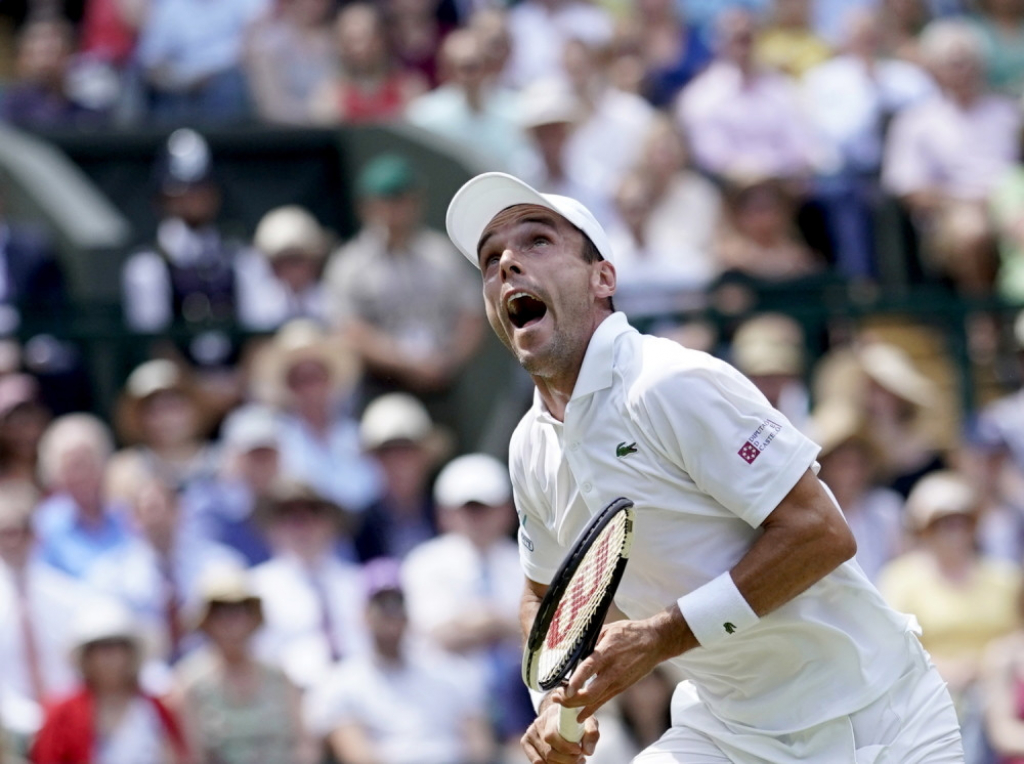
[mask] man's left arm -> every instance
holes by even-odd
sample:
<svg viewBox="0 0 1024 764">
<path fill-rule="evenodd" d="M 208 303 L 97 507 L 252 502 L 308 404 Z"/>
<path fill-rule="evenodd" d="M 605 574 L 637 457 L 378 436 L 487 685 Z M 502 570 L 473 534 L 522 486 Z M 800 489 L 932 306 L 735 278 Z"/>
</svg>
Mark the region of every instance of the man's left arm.
<svg viewBox="0 0 1024 764">
<path fill-rule="evenodd" d="M 762 617 L 789 601 L 823 578 L 856 553 L 856 542 L 842 515 L 814 474 L 809 469 L 762 523 L 763 532 L 730 572 L 735 587 L 757 617 Z M 582 708 L 580 719 L 586 719 L 600 706 L 647 674 L 660 663 L 698 646 L 698 641 L 677 604 L 647 619 L 610 623 L 604 629 L 593 654 L 577 668 L 564 692 L 564 705 Z"/>
</svg>

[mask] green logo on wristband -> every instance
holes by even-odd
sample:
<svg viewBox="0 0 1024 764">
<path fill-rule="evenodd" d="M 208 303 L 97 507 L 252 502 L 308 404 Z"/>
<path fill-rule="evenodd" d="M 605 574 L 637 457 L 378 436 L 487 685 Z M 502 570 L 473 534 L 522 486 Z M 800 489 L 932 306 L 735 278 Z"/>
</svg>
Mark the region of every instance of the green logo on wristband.
<svg viewBox="0 0 1024 764">
<path fill-rule="evenodd" d="M 730 622 L 726 622 L 723 626 L 725 630 L 728 634 L 733 634 L 736 630 L 736 626 Z"/>
</svg>

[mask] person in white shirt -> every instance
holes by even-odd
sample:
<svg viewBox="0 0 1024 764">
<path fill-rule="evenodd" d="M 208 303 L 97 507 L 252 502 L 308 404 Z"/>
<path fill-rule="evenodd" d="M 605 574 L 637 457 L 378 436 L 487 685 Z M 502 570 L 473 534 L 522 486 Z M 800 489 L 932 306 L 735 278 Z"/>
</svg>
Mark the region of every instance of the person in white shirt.
<svg viewBox="0 0 1024 764">
<path fill-rule="evenodd" d="M 509 536 L 516 523 L 507 468 L 492 456 L 477 453 L 459 457 L 446 464 L 434 484 L 434 497 L 441 516 L 439 523 L 447 532 L 414 548 L 404 561 L 402 575 L 412 627 L 445 650 L 465 657 L 487 686 L 492 702 L 495 723 L 502 740 L 521 735 L 532 719 L 529 697 L 518 678 L 522 653 L 518 613 L 521 590 L 517 544 Z"/>
<path fill-rule="evenodd" d="M 460 661 L 416 644 L 409 629 L 397 561 L 382 557 L 366 565 L 362 584 L 365 595 L 365 621 L 371 637 L 372 651 L 341 663 L 306 696 L 305 715 L 308 729 L 324 738 L 338 761 L 389 764 L 483 764 L 494 760 L 494 744 L 485 719 L 486 699 L 483 686 L 463 670 Z"/>
<path fill-rule="evenodd" d="M 46 563 L 40 556 L 32 524 L 32 515 L 39 498 L 34 488 L 27 484 L 6 483 L 0 495 L 0 706 L 3 710 L 4 727 L 19 737 L 33 735 L 42 723 L 44 703 L 69 692 L 77 685 L 77 671 L 68 656 L 67 645 L 71 637 L 71 626 L 81 609 L 91 606 L 98 598 L 81 582 Z"/>
<path fill-rule="evenodd" d="M 481 269 L 484 301 L 491 326 L 535 381 L 537 393 L 510 443 L 510 468 L 520 523 L 520 558 L 527 577 L 520 616 L 527 630 L 562 558 L 585 523 L 614 497 L 628 496 L 637 506 L 633 551 L 614 602 L 627 619 L 606 624 L 593 654 L 577 668 L 568 684 L 539 699 L 539 715 L 522 740 L 530 762 L 574 762 L 593 752 L 599 735 L 593 712 L 668 659 L 685 679 L 673 696 L 671 729 L 633 761 L 643 764 L 734 762 L 963 762 L 956 714 L 944 685 L 916 638 L 912 619 L 889 609 L 852 559 L 857 546 L 828 490 L 816 477 L 818 446 L 804 436 L 734 368 L 701 352 L 636 332 L 613 306 L 617 276 L 607 236 L 587 209 L 573 199 L 540 193 L 513 177 L 491 172 L 470 180 L 452 199 L 447 214 L 448 233 L 462 253 Z M 556 731 L 560 704 L 579 709 L 586 728 L 581 743 L 566 742 Z"/>
<path fill-rule="evenodd" d="M 262 600 L 265 624 L 255 643 L 258 656 L 283 670 L 293 684 L 304 690 L 315 684 L 336 660 L 365 652 L 367 641 L 362 616 L 361 586 L 358 565 L 339 559 L 337 548 L 348 537 L 344 531 L 352 520 L 351 515 L 309 485 L 295 478 L 283 477 L 276 482 L 257 508 L 257 515 L 265 525 L 273 553 L 271 559 L 253 568 L 251 574 L 253 587 Z"/>
</svg>

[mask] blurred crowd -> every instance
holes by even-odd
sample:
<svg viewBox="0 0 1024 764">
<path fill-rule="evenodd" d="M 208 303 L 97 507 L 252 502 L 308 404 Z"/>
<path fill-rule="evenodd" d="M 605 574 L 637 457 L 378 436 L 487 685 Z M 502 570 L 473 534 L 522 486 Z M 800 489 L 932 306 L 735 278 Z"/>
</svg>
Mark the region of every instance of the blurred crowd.
<svg viewBox="0 0 1024 764">
<path fill-rule="evenodd" d="M 394 152 L 362 157 L 352 184 L 359 230 L 343 241 L 299 205 L 269 209 L 249 236 L 232 236 L 222 216 L 222 188 L 205 128 L 256 121 L 286 127 L 401 122 L 479 168 L 500 169 L 585 202 L 608 230 L 617 258 L 617 306 L 645 328 L 726 358 L 751 378 L 777 408 L 821 445 L 820 469 L 858 538 L 857 561 L 895 607 L 918 617 L 924 643 L 955 694 L 971 764 L 1024 763 L 1024 319 L 981 308 L 969 317 L 963 353 L 980 394 L 966 411 L 947 337 L 926 325 L 892 317 L 807 325 L 785 314 L 829 298 L 831 286 L 883 291 L 889 280 L 919 280 L 965 300 L 1024 302 L 1024 167 L 1020 159 L 1024 86 L 1024 0 L 520 0 L 382 0 L 376 3 L 297 0 L 6 0 L 0 11 L 0 120 L 35 132 L 153 127 L 168 134 L 152 166 L 160 219 L 147 244 L 124 254 L 122 315 L 143 360 L 126 379 L 111 417 L 95 417 L 79 347 L 52 336 L 0 341 L 0 761 L 45 764 L 308 764 L 521 764 L 515 745 L 533 712 L 519 678 L 519 571 L 511 490 L 502 457 L 461 436 L 457 388 L 481 353 L 487 330 L 475 271 L 425 219 L 427 179 L 411 158 Z M 24 315 L 66 311 L 70 290 L 46 231 L 7 216 L 0 197 L 0 336 L 14 336 Z M 663 731 L 675 676 L 667 669 L 650 676 L 605 710 L 596 762 L 621 764 Z M 529 405 L 528 385 L 511 383 L 509 422 Z M 894 263 L 883 241 L 897 230 L 914 256 Z"/>
</svg>

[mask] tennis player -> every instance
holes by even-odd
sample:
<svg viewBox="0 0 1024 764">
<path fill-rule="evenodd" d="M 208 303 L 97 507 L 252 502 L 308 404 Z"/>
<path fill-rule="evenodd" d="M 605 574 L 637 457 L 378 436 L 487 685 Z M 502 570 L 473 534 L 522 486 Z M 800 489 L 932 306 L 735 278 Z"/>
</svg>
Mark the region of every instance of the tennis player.
<svg viewBox="0 0 1024 764">
<path fill-rule="evenodd" d="M 598 733 L 593 711 L 668 659 L 688 678 L 673 693 L 671 729 L 635 759 L 636 764 L 786 763 L 891 764 L 963 762 L 959 728 L 946 687 L 917 640 L 911 619 L 888 608 L 853 560 L 856 542 L 828 490 L 816 477 L 818 446 L 799 433 L 744 376 L 722 361 L 664 339 L 639 334 L 613 306 L 617 275 L 607 236 L 589 211 L 575 199 L 543 194 L 505 173 L 487 173 L 471 179 L 452 199 L 447 214 L 447 229 L 455 245 L 481 271 L 486 312 L 493 329 L 535 381 L 535 400 L 511 438 L 510 467 L 520 524 L 520 557 L 527 579 L 521 611 L 525 631 L 565 552 L 589 517 L 618 495 L 636 503 L 636 528 L 631 557 L 614 602 L 629 619 L 607 624 L 592 656 L 579 666 L 568 685 L 540 700 L 538 717 L 522 739 L 530 762 L 575 763 L 594 751 Z M 587 728 L 581 744 L 570 743 L 557 734 L 558 703 L 579 708 Z"/>
</svg>

